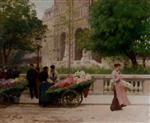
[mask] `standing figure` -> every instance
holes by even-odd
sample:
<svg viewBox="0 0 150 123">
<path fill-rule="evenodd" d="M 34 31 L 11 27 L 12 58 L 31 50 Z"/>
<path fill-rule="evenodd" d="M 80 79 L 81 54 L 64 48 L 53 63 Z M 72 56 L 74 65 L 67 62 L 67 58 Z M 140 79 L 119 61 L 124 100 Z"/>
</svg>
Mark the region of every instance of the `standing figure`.
<svg viewBox="0 0 150 123">
<path fill-rule="evenodd" d="M 46 92 L 53 84 L 48 82 L 47 80 L 48 78 L 48 68 L 46 65 L 44 68 L 43 66 L 43 70 L 44 71 L 40 72 L 39 77 L 40 82 L 39 93 L 39 105 L 45 106 L 48 105 L 49 100 L 46 94 Z"/>
<path fill-rule="evenodd" d="M 110 107 L 111 111 L 120 110 L 122 110 L 122 107 L 126 106 L 131 103 L 129 101 L 128 99 L 127 96 L 125 89 L 125 88 L 122 83 L 123 80 L 122 79 L 120 73 L 121 75 L 120 71 L 121 65 L 119 64 L 115 64 L 114 67 L 115 68 L 112 73 L 113 89 L 114 93 L 114 97 L 112 103 Z"/>
<path fill-rule="evenodd" d="M 39 79 L 40 83 L 45 82 L 47 81 L 48 77 L 48 67 L 46 65 L 44 68 L 43 66 L 43 70 L 39 73 Z"/>
<path fill-rule="evenodd" d="M 51 65 L 50 68 L 50 79 L 52 83 L 56 83 L 58 78 L 58 76 L 57 72 L 55 68 L 55 65 Z"/>
<path fill-rule="evenodd" d="M 33 64 L 30 64 L 30 68 L 27 72 L 27 73 L 26 77 L 29 83 L 29 88 L 31 99 L 35 98 L 34 97 L 34 95 L 37 99 L 38 98 L 37 91 L 37 84 L 36 86 L 37 74 L 38 74 Z"/>
</svg>

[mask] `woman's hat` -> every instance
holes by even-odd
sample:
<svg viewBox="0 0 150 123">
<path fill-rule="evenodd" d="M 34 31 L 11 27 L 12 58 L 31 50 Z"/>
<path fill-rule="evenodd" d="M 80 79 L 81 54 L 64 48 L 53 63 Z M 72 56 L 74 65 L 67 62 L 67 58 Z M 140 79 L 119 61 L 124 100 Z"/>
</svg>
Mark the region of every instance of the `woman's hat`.
<svg viewBox="0 0 150 123">
<path fill-rule="evenodd" d="M 116 63 L 115 65 L 114 63 L 114 67 L 118 67 L 122 65 L 120 63 Z"/>
</svg>

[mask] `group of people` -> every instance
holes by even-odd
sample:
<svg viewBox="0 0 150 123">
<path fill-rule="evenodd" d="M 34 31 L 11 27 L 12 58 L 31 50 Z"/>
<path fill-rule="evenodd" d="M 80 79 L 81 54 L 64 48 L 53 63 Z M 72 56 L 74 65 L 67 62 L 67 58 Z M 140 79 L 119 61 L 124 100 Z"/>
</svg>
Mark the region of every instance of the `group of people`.
<svg viewBox="0 0 150 123">
<path fill-rule="evenodd" d="M 50 73 L 49 71 L 49 67 L 45 66 L 42 71 L 40 71 L 37 69 L 36 68 L 33 64 L 30 64 L 30 68 L 27 72 L 26 77 L 29 83 L 29 89 L 31 98 L 32 100 L 35 96 L 35 98 L 39 98 L 39 104 L 41 104 L 40 99 L 42 94 L 43 95 L 47 89 L 56 83 L 58 79 L 58 75 L 55 69 L 55 65 L 51 65 L 50 68 Z"/>
<path fill-rule="evenodd" d="M 19 77 L 20 72 L 19 71 L 17 67 L 16 66 L 14 67 L 1 67 L 0 70 L 0 79 L 7 79 L 5 80 L 10 79 L 14 79 L 18 77 Z"/>
<path fill-rule="evenodd" d="M 34 98 L 34 95 L 37 98 L 39 98 L 39 102 L 40 106 L 42 104 L 41 99 L 47 89 L 53 85 L 57 82 L 58 77 L 57 73 L 55 69 L 55 66 L 53 65 L 50 66 L 50 75 L 49 72 L 49 68 L 47 66 L 43 67 L 43 71 L 39 72 L 36 69 L 33 64 L 30 64 L 30 68 L 27 73 L 27 78 L 29 82 L 29 87 L 31 98 Z M 130 104 L 129 100 L 128 100 L 125 88 L 122 83 L 123 83 L 124 80 L 121 77 L 121 71 L 120 73 L 121 65 L 119 64 L 115 64 L 114 67 L 114 71 L 113 69 L 112 76 L 113 86 L 114 97 L 112 101 L 112 103 L 110 107 L 111 111 L 120 110 L 122 110 L 122 108 Z M 49 82 L 48 83 L 48 78 L 51 81 Z"/>
</svg>

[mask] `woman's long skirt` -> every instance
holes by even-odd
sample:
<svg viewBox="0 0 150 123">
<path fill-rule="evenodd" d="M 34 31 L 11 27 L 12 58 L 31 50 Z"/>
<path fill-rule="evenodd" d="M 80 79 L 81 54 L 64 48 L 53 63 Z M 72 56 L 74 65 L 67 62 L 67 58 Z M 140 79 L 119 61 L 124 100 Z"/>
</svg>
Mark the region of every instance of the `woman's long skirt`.
<svg viewBox="0 0 150 123">
<path fill-rule="evenodd" d="M 48 82 L 43 82 L 40 84 L 39 93 L 39 105 L 43 105 L 44 106 L 48 105 L 49 101 L 49 99 L 46 93 L 46 91 L 54 84 L 52 84 Z"/>
<path fill-rule="evenodd" d="M 120 110 L 122 110 L 122 107 L 129 105 L 130 103 L 127 97 L 127 96 L 124 86 L 120 83 L 116 83 L 114 86 L 114 90 L 113 88 L 114 92 L 114 99 L 113 97 L 112 103 L 110 107 L 111 111 Z"/>
</svg>

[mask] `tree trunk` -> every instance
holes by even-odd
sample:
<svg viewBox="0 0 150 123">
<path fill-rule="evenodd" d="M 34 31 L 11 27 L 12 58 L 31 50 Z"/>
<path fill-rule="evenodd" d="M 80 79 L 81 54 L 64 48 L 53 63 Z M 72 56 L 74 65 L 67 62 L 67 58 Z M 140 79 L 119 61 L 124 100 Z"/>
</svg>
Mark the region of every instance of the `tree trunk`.
<svg viewBox="0 0 150 123">
<path fill-rule="evenodd" d="M 146 67 L 146 57 L 143 57 L 142 61 L 143 63 L 143 67 Z"/>
<path fill-rule="evenodd" d="M 132 63 L 132 66 L 135 67 L 139 66 L 138 65 L 138 63 L 136 57 L 134 57 L 130 58 L 130 59 Z"/>
<path fill-rule="evenodd" d="M 8 56 L 5 51 L 3 53 L 3 57 L 4 65 L 8 65 Z"/>
<path fill-rule="evenodd" d="M 3 65 L 3 59 L 2 50 L 0 50 L 0 64 Z"/>
<path fill-rule="evenodd" d="M 137 59 L 136 58 L 136 54 L 134 52 L 130 52 L 126 54 L 131 61 L 133 67 L 137 67 L 138 65 Z"/>
<path fill-rule="evenodd" d="M 4 64 L 7 65 L 8 65 L 8 55 L 4 54 Z"/>
<path fill-rule="evenodd" d="M 8 65 L 9 63 L 8 64 L 10 53 L 11 55 L 11 49 L 3 48 L 3 55 L 2 53 L 3 57 L 4 65 Z"/>
</svg>

